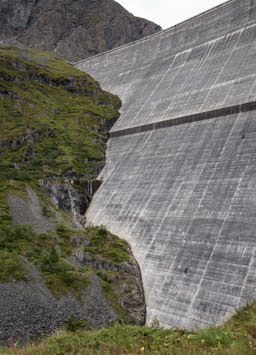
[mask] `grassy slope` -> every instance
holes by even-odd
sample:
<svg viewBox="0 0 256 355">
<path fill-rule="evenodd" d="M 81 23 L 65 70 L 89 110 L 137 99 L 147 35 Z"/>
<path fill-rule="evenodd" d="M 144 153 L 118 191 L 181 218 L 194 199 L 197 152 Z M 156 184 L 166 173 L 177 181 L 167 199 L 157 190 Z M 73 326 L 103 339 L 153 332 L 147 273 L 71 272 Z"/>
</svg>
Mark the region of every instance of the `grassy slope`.
<svg viewBox="0 0 256 355">
<path fill-rule="evenodd" d="M 0 140 L 2 144 L 0 174 L 0 178 L 4 179 L 31 180 L 54 175 L 62 175 L 67 169 L 72 169 L 79 175 L 86 177 L 93 177 L 94 168 L 104 159 L 105 146 L 98 132 L 101 122 L 117 117 L 119 113 L 113 108 L 118 106 L 120 100 L 115 96 L 101 90 L 98 84 L 88 75 L 77 70 L 67 63 L 44 52 L 27 51 L 9 48 L 0 49 L 0 118 Z M 31 134 L 23 143 L 19 144 L 21 134 L 25 136 Z"/>
<path fill-rule="evenodd" d="M 64 261 L 71 256 L 73 247 L 70 242 L 72 236 L 86 239 L 92 244 L 84 251 L 93 257 L 101 256 L 105 260 L 115 263 L 130 259 L 130 252 L 126 244 L 100 227 L 90 228 L 85 231 L 74 231 L 69 228 L 70 217 L 57 210 L 58 215 L 62 216 L 62 225 L 56 218 L 56 210 L 42 191 L 37 179 L 63 177 L 66 171 L 72 171 L 77 177 L 88 178 L 96 178 L 97 171 L 104 162 L 106 133 L 100 127 L 117 118 L 119 114 L 115 109 L 121 104 L 117 97 L 101 90 L 100 86 L 90 76 L 75 69 L 69 64 L 47 52 L 31 50 L 21 50 L 14 48 L 0 48 L 0 217 L 0 282 L 7 282 L 11 280 L 27 280 L 28 262 L 33 262 L 41 271 L 47 285 L 57 297 L 61 293 L 71 291 L 78 297 L 83 287 L 88 284 L 88 276 L 98 269 L 88 266 L 78 270 Z M 37 194 L 42 207 L 42 214 L 54 221 L 58 227 L 45 234 L 37 234 L 28 226 L 13 226 L 7 202 L 7 193 L 15 194 L 26 201 L 27 197 L 26 188 L 29 184 Z M 98 271 L 98 276 L 107 297 L 117 304 L 117 295 L 113 296 L 111 285 L 111 275 Z M 128 316 L 120 309 L 122 319 Z M 59 250 L 58 256 L 55 248 Z"/>
<path fill-rule="evenodd" d="M 106 133 L 101 129 L 101 125 L 111 120 L 115 120 L 119 115 L 116 109 L 120 103 L 117 97 L 101 90 L 100 86 L 88 75 L 77 70 L 62 60 L 47 52 L 6 47 L 0 49 L 0 225 L 0 281 L 8 281 L 10 276 L 17 280 L 26 278 L 23 256 L 39 265 L 43 247 L 46 254 L 51 252 L 51 248 L 59 242 L 59 232 L 52 231 L 45 235 L 37 235 L 28 227 L 13 226 L 7 202 L 7 194 L 12 193 L 26 200 L 26 186 L 30 185 L 39 197 L 42 207 L 42 213 L 54 219 L 54 208 L 41 191 L 38 179 L 64 176 L 66 171 L 70 171 L 78 177 L 89 178 L 95 178 L 97 171 L 104 162 Z M 64 220 L 68 221 L 67 215 Z"/>
<path fill-rule="evenodd" d="M 73 237 L 90 242 L 90 247 L 84 247 L 85 250 L 92 259 L 99 256 L 113 264 L 117 264 L 125 260 L 129 260 L 130 256 L 127 244 L 101 227 L 89 227 L 83 231 L 72 230 L 64 225 L 58 225 L 56 230 L 50 231 L 46 234 L 35 234 L 30 227 L 20 225 L 12 226 L 2 225 L 0 232 L 0 281 L 7 282 L 10 280 L 10 276 L 17 281 L 20 280 L 27 280 L 24 263 L 28 260 L 36 265 L 42 272 L 43 277 L 48 287 L 57 298 L 60 293 L 71 291 L 78 296 L 82 286 L 86 286 L 90 273 L 97 272 L 99 277 L 103 282 L 103 286 L 107 287 L 112 282 L 110 277 L 107 276 L 108 271 L 100 272 L 95 268 L 90 266 L 82 267 L 78 269 L 73 266 L 66 263 L 65 259 L 72 256 L 73 247 L 69 241 Z M 55 253 L 58 246 L 59 254 Z M 99 240 L 101 245 L 99 246 Z"/>
<path fill-rule="evenodd" d="M 40 354 L 106 354 L 127 354 L 131 355 L 136 354 L 148 354 L 156 355 L 161 354 L 170 355 L 203 355 L 213 354 L 226 355 L 254 355 L 256 351 L 256 301 L 251 305 L 246 307 L 221 326 L 193 332 L 175 329 L 169 330 L 165 330 L 156 326 L 149 327 L 118 326 L 92 331 L 83 330 L 69 331 L 64 329 L 51 336 L 45 338 L 22 349 L 18 349 L 14 343 L 11 349 L 0 349 L 0 354 L 21 354 L 25 355 Z"/>
<path fill-rule="evenodd" d="M 55 176 L 62 176 L 67 171 L 72 171 L 78 176 L 86 178 L 95 178 L 95 173 L 104 161 L 105 147 L 104 139 L 107 134 L 100 129 L 100 125 L 110 120 L 117 118 L 119 114 L 115 109 L 120 103 L 117 97 L 101 90 L 99 84 L 88 75 L 77 70 L 62 60 L 47 52 L 28 50 L 21 50 L 14 48 L 0 48 L 0 190 L 0 224 L 10 223 L 6 195 L 8 191 L 23 191 L 25 183 L 29 182 L 35 188 L 39 186 L 36 182 L 40 179 Z"/>
</svg>

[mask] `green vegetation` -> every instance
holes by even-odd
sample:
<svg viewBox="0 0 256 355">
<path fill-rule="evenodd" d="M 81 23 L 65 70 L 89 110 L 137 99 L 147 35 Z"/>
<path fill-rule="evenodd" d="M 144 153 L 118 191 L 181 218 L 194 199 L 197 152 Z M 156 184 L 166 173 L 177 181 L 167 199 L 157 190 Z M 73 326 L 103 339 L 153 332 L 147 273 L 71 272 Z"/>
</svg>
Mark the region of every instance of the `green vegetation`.
<svg viewBox="0 0 256 355">
<path fill-rule="evenodd" d="M 206 355 L 210 354 L 227 355 L 254 355 L 256 351 L 256 302 L 244 308 L 235 315 L 223 325 L 193 332 L 180 329 L 165 330 L 157 326 L 147 327 L 121 326 L 117 326 L 96 330 L 90 331 L 83 329 L 83 325 L 70 318 L 65 330 L 59 331 L 53 335 L 44 338 L 28 346 L 18 350 L 15 345 L 12 345 L 13 349 L 7 350 L 2 349 L 2 353 L 9 354 L 15 353 L 25 355 L 31 355 L 36 353 L 45 354 L 106 354 L 127 354 L 131 355 L 140 354 L 156 355 L 160 354 L 165 355 Z"/>
<path fill-rule="evenodd" d="M 94 273 L 97 275 L 104 294 L 119 316 L 120 323 L 133 323 L 133 321 L 119 303 L 119 295 L 116 291 L 123 273 L 120 270 L 120 276 L 117 277 L 118 271 L 112 272 L 108 270 L 99 270 L 93 266 L 93 261 L 99 258 L 102 262 L 106 261 L 113 264 L 117 264 L 125 260 L 130 260 L 130 253 L 128 244 L 118 238 L 107 231 L 104 226 L 94 227 L 89 227 L 85 230 L 72 230 L 65 224 L 58 224 L 55 229 L 47 233 L 39 234 L 35 233 L 30 226 L 12 225 L 9 221 L 8 207 L 6 208 L 0 231 L 0 282 L 7 282 L 11 280 L 27 280 L 29 269 L 32 263 L 39 269 L 47 287 L 48 287 L 56 298 L 70 291 L 80 302 L 82 293 L 86 287 L 90 284 L 90 275 Z M 83 245 L 84 241 L 88 247 L 84 247 L 92 263 L 81 267 L 76 267 L 66 261 L 72 254 L 74 247 L 71 243 L 72 238 L 78 240 L 78 244 Z M 22 198 L 26 199 L 25 185 L 21 181 L 9 183 L 7 191 L 17 194 Z M 42 194 L 42 201 L 43 205 L 47 209 L 47 213 L 51 213 L 51 206 L 47 204 L 47 198 Z M 40 190 L 37 190 L 38 196 L 40 197 Z M 0 198 L 5 195 L 0 193 Z M 135 286 L 131 285 L 131 290 Z"/>
<path fill-rule="evenodd" d="M 26 50 L 1 46 L 0 51 L 0 235 L 0 282 L 6 282 L 23 280 L 29 282 L 34 266 L 38 269 L 47 286 L 56 298 L 68 292 L 73 294 L 82 304 L 86 289 L 93 280 L 98 280 L 107 299 L 119 317 L 118 321 L 123 324 L 133 322 L 128 310 L 123 309 L 119 299 L 122 295 L 122 282 L 130 286 L 131 294 L 135 286 L 129 273 L 122 270 L 120 263 L 130 260 L 130 250 L 127 244 L 108 232 L 104 226 L 92 227 L 82 230 L 73 230 L 69 227 L 71 223 L 71 217 L 55 208 L 44 193 L 38 180 L 62 183 L 69 175 L 77 179 L 95 179 L 104 164 L 107 134 L 105 130 L 118 118 L 119 114 L 116 109 L 121 104 L 117 97 L 101 90 L 100 86 L 88 75 L 77 70 L 59 58 L 49 53 L 30 49 Z M 52 229 L 45 233 L 36 233 L 30 225 L 13 225 L 8 204 L 9 196 L 16 196 L 29 204 L 31 188 L 39 199 L 42 216 L 51 220 Z M 66 334 L 83 332 L 89 328 L 86 320 L 78 320 L 70 317 L 66 325 Z M 86 265 L 78 267 L 73 258 L 74 245 L 83 250 L 87 258 Z M 114 271 L 100 270 L 95 266 L 94 260 L 113 266 Z"/>
<path fill-rule="evenodd" d="M 70 242 L 71 237 L 79 238 L 82 242 L 83 239 L 90 243 L 92 249 L 99 251 L 99 241 L 103 241 L 103 246 L 106 245 L 108 260 L 112 261 L 111 247 L 114 252 L 120 243 L 122 254 L 126 256 L 126 260 L 129 260 L 128 245 L 104 229 L 104 233 L 102 233 L 103 227 L 92 227 L 88 228 L 84 231 L 73 230 L 64 225 L 58 225 L 56 231 L 52 231 L 47 234 L 35 234 L 30 226 L 14 225 L 2 225 L 0 232 L 0 262 L 1 266 L 0 275 L 0 280 L 5 282 L 12 278 L 16 280 L 26 279 L 26 274 L 25 261 L 28 260 L 38 266 L 41 271 L 46 284 L 56 297 L 60 294 L 70 291 L 79 296 L 80 288 L 89 284 L 88 275 L 95 269 L 89 266 L 78 270 L 72 265 L 69 265 L 64 258 L 71 256 L 73 248 Z M 95 270 L 99 278 L 109 285 L 113 281 L 108 277 L 107 272 L 99 271 Z M 100 256 L 104 258 L 104 253 Z M 112 260 L 116 262 L 116 257 Z M 59 253 L 57 253 L 57 246 Z"/>
<path fill-rule="evenodd" d="M 105 259 L 115 263 L 116 262 L 121 262 L 129 259 L 129 255 L 127 243 L 126 243 L 115 236 L 109 233 L 103 226 L 98 226 L 100 227 L 88 228 L 87 231 L 88 238 L 90 241 L 90 245 L 84 248 L 85 252 L 88 252 L 94 259 L 96 256 L 100 256 Z"/>
<path fill-rule="evenodd" d="M 14 226 L 2 225 L 0 232 L 0 263 L 1 267 L 0 274 L 0 281 L 8 281 L 10 277 L 14 278 L 16 280 L 26 279 L 26 272 L 24 266 L 24 262 L 20 255 L 21 250 L 24 244 L 32 242 L 33 234 L 31 228 L 24 226 Z"/>
<path fill-rule="evenodd" d="M 85 329 L 89 330 L 88 329 L 90 328 L 86 320 L 76 320 L 73 315 L 71 315 L 67 322 L 65 327 L 67 331 L 76 332 L 74 331 Z"/>
<path fill-rule="evenodd" d="M 104 161 L 105 144 L 102 135 L 106 138 L 106 132 L 99 133 L 101 124 L 118 117 L 118 113 L 115 109 L 119 104 L 119 99 L 115 96 L 101 90 L 98 84 L 88 75 L 77 70 L 62 60 L 46 52 L 8 48 L 0 48 L 0 136 L 1 155 L 0 170 L 0 178 L 28 181 L 51 176 L 61 176 L 66 171 L 72 169 L 78 176 L 89 177 L 94 177 L 95 171 Z"/>
<path fill-rule="evenodd" d="M 97 276 L 98 276 L 104 281 L 111 284 L 112 283 L 112 279 L 108 277 L 108 276 L 105 272 L 99 271 L 97 271 Z"/>
<path fill-rule="evenodd" d="M 26 280 L 27 278 L 25 269 L 24 269 L 21 257 L 16 253 L 11 253 L 1 250 L 0 253 L 0 266 L 1 264 L 0 273 L 0 281 L 6 282 L 10 280 L 10 277 L 17 281 L 22 280 Z"/>
<path fill-rule="evenodd" d="M 53 246 L 58 243 L 53 233 L 45 234 L 37 234 L 32 231 L 31 227 L 27 226 L 17 225 L 12 226 L 2 225 L 0 232 L 0 262 L 1 266 L 0 277 L 0 281 L 7 282 L 11 277 L 16 280 L 27 279 L 26 275 L 25 260 L 32 262 L 40 268 L 48 286 L 56 294 L 65 292 L 73 288 L 77 290 L 82 284 L 86 284 L 86 277 L 82 274 L 76 273 L 74 267 L 67 264 L 61 256 L 60 258 Z M 63 255 L 67 254 L 66 250 Z"/>
<path fill-rule="evenodd" d="M 78 178 L 94 178 L 104 163 L 106 132 L 102 129 L 102 125 L 106 125 L 117 118 L 119 114 L 115 109 L 120 103 L 117 97 L 101 90 L 100 86 L 88 75 L 79 71 L 61 59 L 48 52 L 26 49 L 20 49 L 9 47 L 0 47 L 0 152 L 1 156 L 0 165 L 0 260 L 1 264 L 0 281 L 7 281 L 11 278 L 18 280 L 26 278 L 26 259 L 41 268 L 43 275 L 48 286 L 57 294 L 71 288 L 78 289 L 82 281 L 86 283 L 87 277 L 76 272 L 75 268 L 67 264 L 64 259 L 72 254 L 72 248 L 68 239 L 72 233 L 67 227 L 61 226 L 45 235 L 37 235 L 29 226 L 13 226 L 7 201 L 8 194 L 16 195 L 26 201 L 27 197 L 26 187 L 31 186 L 40 199 L 42 216 L 55 219 L 54 208 L 42 191 L 38 179 L 63 179 L 66 173 L 71 171 Z M 66 225 L 70 220 L 68 216 L 58 211 Z M 56 245 L 61 249 L 59 256 L 55 249 Z"/>
</svg>

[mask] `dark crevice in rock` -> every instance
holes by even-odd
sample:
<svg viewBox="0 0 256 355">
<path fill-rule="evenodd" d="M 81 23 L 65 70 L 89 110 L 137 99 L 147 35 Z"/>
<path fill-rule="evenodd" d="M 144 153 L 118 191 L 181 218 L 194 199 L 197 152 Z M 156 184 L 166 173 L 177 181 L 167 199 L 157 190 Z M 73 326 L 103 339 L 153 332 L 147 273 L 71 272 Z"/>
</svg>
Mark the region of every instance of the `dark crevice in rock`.
<svg viewBox="0 0 256 355">
<path fill-rule="evenodd" d="M 67 180 L 62 183 L 60 182 L 52 182 L 45 180 L 41 180 L 41 185 L 44 191 L 49 198 L 53 205 L 57 208 L 71 215 L 73 219 L 75 226 L 81 226 L 85 224 L 85 213 L 89 206 L 91 202 L 92 198 L 94 194 L 101 185 L 101 181 L 97 180 L 77 180 L 73 181 Z"/>
</svg>

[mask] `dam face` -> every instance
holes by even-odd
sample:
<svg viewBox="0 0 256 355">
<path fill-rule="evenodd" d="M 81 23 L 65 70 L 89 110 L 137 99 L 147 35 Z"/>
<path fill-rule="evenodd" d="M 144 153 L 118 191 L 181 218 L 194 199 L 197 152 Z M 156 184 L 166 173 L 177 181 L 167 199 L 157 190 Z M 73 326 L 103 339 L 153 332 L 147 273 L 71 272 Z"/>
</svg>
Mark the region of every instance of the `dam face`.
<svg viewBox="0 0 256 355">
<path fill-rule="evenodd" d="M 102 175 L 104 181 L 94 198 L 87 214 L 88 221 L 94 224 L 103 224 L 111 231 L 129 242 L 141 268 L 145 291 L 148 325 L 156 318 L 165 327 L 177 326 L 187 328 L 202 327 L 222 322 L 237 309 L 256 297 L 256 36 L 256 0 L 233 0 L 165 31 L 78 63 L 76 67 L 87 72 L 99 81 L 103 88 L 120 96 L 123 102 L 120 118 L 111 131 L 107 155 L 107 163 Z"/>
</svg>

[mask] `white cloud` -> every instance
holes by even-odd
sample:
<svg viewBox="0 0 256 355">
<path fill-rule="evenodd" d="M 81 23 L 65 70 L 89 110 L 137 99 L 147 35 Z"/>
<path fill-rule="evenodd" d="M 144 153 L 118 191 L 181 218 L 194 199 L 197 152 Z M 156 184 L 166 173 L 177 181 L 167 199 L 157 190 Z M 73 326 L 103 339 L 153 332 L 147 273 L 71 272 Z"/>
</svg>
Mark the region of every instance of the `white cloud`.
<svg viewBox="0 0 256 355">
<path fill-rule="evenodd" d="M 213 7 L 221 4 L 225 2 L 224 0 L 158 0 L 115 0 L 119 3 L 130 12 L 136 16 L 143 17 L 156 23 L 160 25 L 164 29 L 168 28 L 176 24 L 196 15 Z"/>
</svg>

